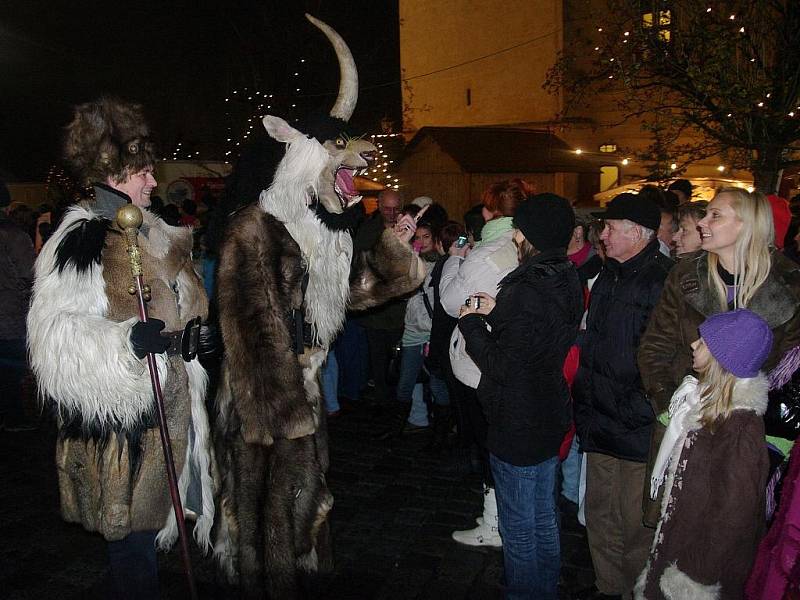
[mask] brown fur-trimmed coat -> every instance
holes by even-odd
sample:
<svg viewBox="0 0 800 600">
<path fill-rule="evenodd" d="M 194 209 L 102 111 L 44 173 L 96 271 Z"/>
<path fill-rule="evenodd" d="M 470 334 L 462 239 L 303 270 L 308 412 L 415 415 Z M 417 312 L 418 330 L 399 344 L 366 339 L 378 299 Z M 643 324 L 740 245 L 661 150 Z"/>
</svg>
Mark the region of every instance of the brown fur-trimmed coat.
<svg viewBox="0 0 800 600">
<path fill-rule="evenodd" d="M 318 377 L 327 349 L 315 345 L 298 356 L 292 350 L 289 314 L 304 302 L 301 287 L 306 266 L 300 247 L 281 221 L 254 205 L 234 215 L 220 253 L 218 284 L 221 329 L 226 351 L 218 400 L 220 413 L 216 431 L 218 456 L 223 474 L 222 514 L 214 551 L 234 581 L 237 573 L 245 597 L 260 597 L 265 588 L 269 597 L 285 599 L 302 595 L 301 572 L 328 571 L 332 565 L 326 518 L 333 501 L 324 479 L 328 466 L 327 434 Z M 390 231 L 385 229 L 372 249 L 355 254 L 349 276 L 349 308 L 363 309 L 416 289 L 426 273 L 418 257 Z M 344 310 L 336 318 L 343 322 Z"/>
</svg>

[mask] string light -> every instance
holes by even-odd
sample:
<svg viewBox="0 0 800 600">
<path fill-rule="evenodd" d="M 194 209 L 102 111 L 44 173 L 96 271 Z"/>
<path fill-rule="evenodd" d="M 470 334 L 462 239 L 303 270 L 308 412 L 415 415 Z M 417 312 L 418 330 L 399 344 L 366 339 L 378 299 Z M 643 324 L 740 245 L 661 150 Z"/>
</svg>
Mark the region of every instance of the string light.
<svg viewBox="0 0 800 600">
<path fill-rule="evenodd" d="M 622 166 L 623 165 L 627 165 L 629 164 L 629 160 L 630 159 L 626 158 L 621 161 Z"/>
</svg>

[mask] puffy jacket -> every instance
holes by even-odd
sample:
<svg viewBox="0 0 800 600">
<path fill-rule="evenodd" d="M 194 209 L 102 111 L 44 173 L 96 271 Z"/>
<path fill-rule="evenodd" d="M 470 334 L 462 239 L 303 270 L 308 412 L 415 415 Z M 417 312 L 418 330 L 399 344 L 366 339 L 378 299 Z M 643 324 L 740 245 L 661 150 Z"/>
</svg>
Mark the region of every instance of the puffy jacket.
<svg viewBox="0 0 800 600">
<path fill-rule="evenodd" d="M 571 422 L 569 390 L 563 372 L 565 358 L 576 337 L 583 310 L 583 293 L 577 272 L 562 250 L 544 252 L 526 261 L 501 281 L 495 309 L 486 317 L 472 313 L 459 320 L 459 327 L 466 341 L 466 350 L 474 359 L 482 374 L 477 393 L 488 422 L 487 449 L 505 462 L 520 466 L 534 465 L 557 455 L 563 438 Z"/>
<path fill-rule="evenodd" d="M 499 282 L 518 265 L 517 250 L 512 241 L 513 231 L 507 231 L 492 241 L 483 243 L 475 248 L 465 259 L 455 256 L 450 257 L 444 265 L 440 282 L 440 300 L 443 308 L 451 317 L 458 317 L 459 312 L 467 297 L 479 292 L 485 292 L 496 297 Z M 467 353 L 460 329 L 455 327 L 450 342 L 450 360 L 454 376 L 463 383 L 477 389 L 482 373 Z"/>
<path fill-rule="evenodd" d="M 646 397 L 637 365 L 637 353 L 640 339 L 644 332 L 651 312 L 657 303 L 673 261 L 659 252 L 659 244 L 654 240 L 637 255 L 623 263 L 608 258 L 592 289 L 585 336 L 582 343 L 580 367 L 573 388 L 576 427 L 584 451 L 597 452 L 632 461 L 647 462 L 654 412 Z"/>
</svg>

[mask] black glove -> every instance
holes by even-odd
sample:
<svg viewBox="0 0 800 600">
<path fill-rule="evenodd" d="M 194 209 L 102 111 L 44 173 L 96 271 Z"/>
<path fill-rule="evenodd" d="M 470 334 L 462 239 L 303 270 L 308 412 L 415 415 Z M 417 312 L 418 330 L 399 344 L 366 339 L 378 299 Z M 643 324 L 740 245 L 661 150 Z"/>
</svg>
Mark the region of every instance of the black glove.
<svg viewBox="0 0 800 600">
<path fill-rule="evenodd" d="M 133 348 L 134 352 L 139 359 L 144 358 L 148 353 L 159 354 L 164 352 L 170 347 L 170 340 L 161 336 L 160 332 L 164 329 L 165 325 L 164 321 L 152 318 L 145 322 L 138 322 L 132 328 L 130 334 L 130 341 Z"/>
</svg>

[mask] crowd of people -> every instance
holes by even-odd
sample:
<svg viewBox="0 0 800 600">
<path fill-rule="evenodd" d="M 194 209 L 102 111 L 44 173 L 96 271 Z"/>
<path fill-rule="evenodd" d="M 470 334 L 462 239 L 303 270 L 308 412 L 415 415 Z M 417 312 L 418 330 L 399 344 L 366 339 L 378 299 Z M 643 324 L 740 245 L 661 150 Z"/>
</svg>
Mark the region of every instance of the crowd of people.
<svg viewBox="0 0 800 600">
<path fill-rule="evenodd" d="M 467 230 L 436 210 L 421 217 L 415 240 L 430 269 L 424 284 L 413 297 L 400 300 L 392 329 L 401 349 L 396 393 L 387 399 L 404 414 L 403 424 L 383 437 L 428 431 L 433 452 L 449 448 L 447 466 L 479 472 L 483 481 L 483 509 L 475 527 L 452 532 L 453 539 L 462 544 L 503 548 L 507 598 L 557 598 L 559 577 L 559 509 L 575 510 L 585 525 L 597 582 L 575 598 L 776 598 L 797 582 L 795 534 L 764 533 L 774 521 L 785 531 L 800 502 L 794 499 L 791 453 L 798 426 L 797 378 L 800 358 L 800 268 L 793 259 L 797 251 L 795 203 L 737 188 L 720 188 L 711 202 L 693 200 L 691 183 L 679 179 L 666 190 L 651 186 L 615 197 L 602 213 L 576 214 L 568 201 L 549 193 L 536 193 L 522 180 L 507 180 L 488 187 L 479 208 L 483 223 L 474 226 L 475 209 L 466 215 Z M 359 355 L 338 345 L 338 369 L 378 380 L 393 369 L 391 342 L 378 346 L 369 334 L 370 370 L 358 365 Z M 379 199 L 380 214 L 390 226 L 393 214 L 413 214 L 432 201 L 424 196 L 403 207 L 397 192 L 384 192 Z M 338 393 L 334 419 L 358 402 Z M 353 326 L 370 319 L 371 315 L 352 315 Z"/>
<path fill-rule="evenodd" d="M 442 457 L 443 468 L 481 475 L 483 506 L 475 526 L 451 533 L 457 544 L 503 548 L 506 598 L 557 599 L 560 576 L 559 510 L 574 510 L 585 525 L 597 582 L 575 598 L 778 598 L 799 584 L 800 497 L 793 492 L 800 461 L 793 443 L 800 426 L 800 280 L 796 204 L 737 188 L 720 188 L 710 202 L 694 201 L 688 180 L 616 196 L 601 213 L 577 214 L 569 200 L 514 178 L 489 185 L 480 204 L 457 221 L 428 196 L 404 204 L 400 192 L 384 189 L 364 226 L 392 229 L 415 222 L 412 244 L 427 273 L 414 294 L 348 317 L 320 373 L 328 419 L 344 418 L 370 394 L 375 405 L 398 413 L 397 423 L 378 436 L 428 435 L 427 450 Z M 42 245 L 60 227 L 59 216 L 37 222 L 9 208 L 9 194 L 0 192 L 0 343 L 2 364 L 2 428 L 11 433 L 34 427 L 25 420 L 21 382 L 27 370 L 26 343 L 65 330 L 63 362 L 77 336 L 98 352 L 163 353 L 173 398 L 193 397 L 193 363 L 171 349 L 155 325 L 120 319 L 99 332 L 92 312 L 53 322 L 51 305 L 69 305 L 68 290 L 47 283 L 65 270 L 61 254 L 75 240 L 65 235 L 58 244 Z M 213 298 L 213 260 L 204 283 L 191 267 L 191 236 L 160 227 L 162 219 L 190 228 L 200 224 L 195 204 L 184 203 L 180 210 L 148 212 L 144 249 L 180 291 L 153 289 L 154 303 L 174 312 L 173 292 L 192 304 L 192 316 L 207 314 L 202 284 Z M 106 536 L 120 586 L 138 575 L 126 556 L 135 544 L 145 558 L 138 566 L 152 577 L 154 533 L 130 542 L 147 520 L 156 499 L 130 484 L 137 508 L 124 525 L 98 516 L 111 505 L 87 511 L 75 483 L 79 476 L 60 470 L 64 516 Z M 110 221 L 125 201 L 148 208 L 155 185 L 151 152 L 145 147 L 113 164 L 83 165 L 98 182 L 91 210 Z M 86 463 L 86 429 L 61 423 L 59 455 L 77 465 Z M 191 448 L 208 423 L 199 407 L 177 412 L 178 446 Z M 102 253 L 108 273 L 121 266 L 108 257 L 125 254 L 121 244 L 108 242 L 95 255 L 69 258 L 80 277 Z M 60 402 L 87 403 L 100 423 L 106 416 L 75 382 L 58 389 Z M 139 418 L 128 410 L 149 393 L 130 380 L 131 406 L 112 408 L 114 418 Z M 159 471 L 162 458 L 150 453 L 137 457 L 136 469 Z M 209 469 L 197 452 L 187 451 L 187 469 Z M 128 296 L 109 297 L 119 315 L 127 314 Z M 169 329 L 182 330 L 187 320 L 177 313 L 167 318 Z M 187 508 L 203 516 L 203 489 Z M 37 289 L 26 329 L 37 251 Z M 53 358 L 33 352 L 34 371 Z M 121 442 L 112 436 L 103 451 L 113 455 Z"/>
</svg>

